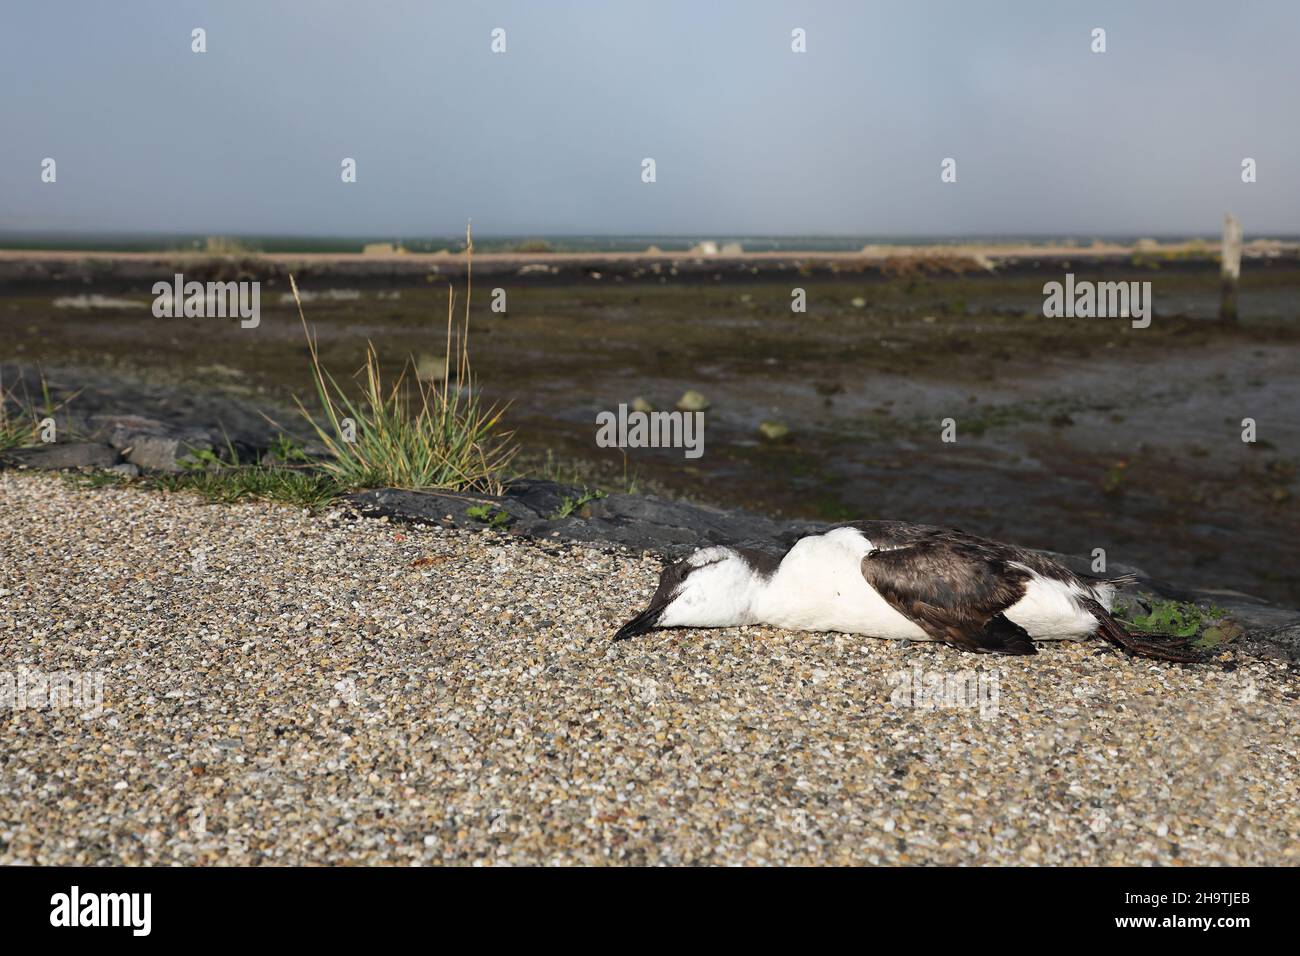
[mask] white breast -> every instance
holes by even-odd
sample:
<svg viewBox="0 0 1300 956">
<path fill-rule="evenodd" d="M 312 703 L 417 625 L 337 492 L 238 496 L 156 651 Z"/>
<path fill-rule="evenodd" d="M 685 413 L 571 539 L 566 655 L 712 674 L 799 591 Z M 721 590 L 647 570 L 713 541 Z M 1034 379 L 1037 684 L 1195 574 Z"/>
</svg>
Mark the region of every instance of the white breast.
<svg viewBox="0 0 1300 956">
<path fill-rule="evenodd" d="M 861 559 L 871 548 L 870 542 L 855 528 L 839 528 L 825 534 L 803 538 L 788 552 L 774 576 L 755 602 L 754 609 L 756 620 L 792 630 L 852 633 L 887 639 L 931 640 L 929 636 L 917 625 L 892 608 L 864 579 L 861 572 Z"/>
</svg>

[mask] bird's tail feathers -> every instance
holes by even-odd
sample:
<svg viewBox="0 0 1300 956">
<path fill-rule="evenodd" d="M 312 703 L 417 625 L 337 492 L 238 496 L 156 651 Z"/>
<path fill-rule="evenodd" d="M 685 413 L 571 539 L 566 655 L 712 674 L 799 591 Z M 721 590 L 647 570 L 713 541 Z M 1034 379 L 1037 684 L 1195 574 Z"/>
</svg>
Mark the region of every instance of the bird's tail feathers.
<svg viewBox="0 0 1300 956">
<path fill-rule="evenodd" d="M 1135 633 L 1115 618 L 1096 600 L 1085 599 L 1082 604 L 1097 619 L 1097 635 L 1109 643 L 1134 656 L 1179 663 L 1201 663 L 1207 659 L 1206 654 L 1192 646 L 1186 639 L 1175 636 Z"/>
</svg>

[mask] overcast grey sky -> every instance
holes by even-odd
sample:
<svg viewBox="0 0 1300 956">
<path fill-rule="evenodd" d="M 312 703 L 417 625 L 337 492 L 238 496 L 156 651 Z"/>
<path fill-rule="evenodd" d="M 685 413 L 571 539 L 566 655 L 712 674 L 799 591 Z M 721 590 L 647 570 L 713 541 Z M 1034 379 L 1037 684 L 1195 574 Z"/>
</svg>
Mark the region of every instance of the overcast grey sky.
<svg viewBox="0 0 1300 956">
<path fill-rule="evenodd" d="M 4 0 L 0 17 L 0 229 L 310 234 L 455 234 L 471 216 L 478 234 L 1147 234 L 1215 231 L 1230 207 L 1252 235 L 1300 232 L 1300 3 L 1291 0 L 1062 2 L 750 2 L 718 0 L 468 2 L 303 0 L 84 0 Z M 358 183 L 340 182 L 341 158 L 357 158 Z M 957 183 L 940 183 L 942 158 L 957 159 Z M 206 28 L 208 53 L 190 52 L 193 27 Z M 1258 183 L 1241 183 L 1240 162 L 1257 159 Z M 1090 52 L 1093 27 L 1107 29 L 1107 53 Z M 657 183 L 641 183 L 642 157 L 657 160 Z M 56 158 L 58 183 L 40 182 L 40 163 Z M 505 28 L 508 53 L 492 54 L 490 32 Z M 807 30 L 807 53 L 790 52 L 794 27 Z"/>
</svg>

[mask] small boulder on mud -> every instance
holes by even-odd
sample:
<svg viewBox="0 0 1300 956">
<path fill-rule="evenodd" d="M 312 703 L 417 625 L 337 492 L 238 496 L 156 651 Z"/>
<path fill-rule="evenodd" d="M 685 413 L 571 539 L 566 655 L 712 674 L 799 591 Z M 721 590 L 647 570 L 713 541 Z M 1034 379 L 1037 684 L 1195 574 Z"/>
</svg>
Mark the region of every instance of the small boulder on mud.
<svg viewBox="0 0 1300 956">
<path fill-rule="evenodd" d="M 178 428 L 154 419 L 132 415 L 103 415 L 92 418 L 91 422 L 97 435 L 104 437 L 109 445 L 119 450 L 126 461 L 146 471 L 176 472 L 183 469 L 183 460 L 197 452 L 214 450 L 214 443 L 211 435 L 205 430 L 196 428 Z"/>
</svg>

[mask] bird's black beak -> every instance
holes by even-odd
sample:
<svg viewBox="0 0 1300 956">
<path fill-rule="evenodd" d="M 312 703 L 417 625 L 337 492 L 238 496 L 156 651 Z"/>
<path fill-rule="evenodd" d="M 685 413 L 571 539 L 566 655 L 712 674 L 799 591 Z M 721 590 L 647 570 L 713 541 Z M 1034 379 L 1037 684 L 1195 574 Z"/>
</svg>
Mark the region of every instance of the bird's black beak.
<svg viewBox="0 0 1300 956">
<path fill-rule="evenodd" d="M 663 612 L 663 608 L 651 606 L 627 622 L 614 634 L 612 641 L 618 641 L 623 640 L 646 633 L 654 629 Z"/>
</svg>

